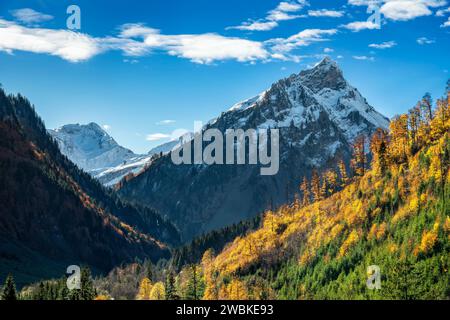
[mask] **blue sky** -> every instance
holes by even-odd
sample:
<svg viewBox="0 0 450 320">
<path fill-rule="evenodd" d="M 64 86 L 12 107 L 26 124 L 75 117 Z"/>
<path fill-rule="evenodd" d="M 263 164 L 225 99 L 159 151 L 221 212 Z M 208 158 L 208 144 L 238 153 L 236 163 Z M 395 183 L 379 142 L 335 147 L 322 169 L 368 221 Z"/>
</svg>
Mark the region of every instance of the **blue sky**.
<svg viewBox="0 0 450 320">
<path fill-rule="evenodd" d="M 170 139 L 174 130 L 183 128 L 191 131 L 195 120 L 208 121 L 231 107 L 234 103 L 258 94 L 277 80 L 311 66 L 327 54 L 338 62 L 350 83 L 358 88 L 373 106 L 389 117 L 407 110 L 428 90 L 435 98 L 442 94 L 449 76 L 450 30 L 450 4 L 443 0 L 380 0 L 376 5 L 380 11 L 381 25 L 377 25 L 375 20 L 368 21 L 368 0 L 317 1 L 229 0 L 155 0 L 151 1 L 131 0 L 123 1 L 1 0 L 0 5 L 0 82 L 8 92 L 21 92 L 31 100 L 50 129 L 69 123 L 87 123 L 93 121 L 103 125 L 118 142 L 136 152 L 145 152 L 157 145 Z M 77 4 L 81 10 L 81 30 L 67 30 L 67 6 Z"/>
</svg>

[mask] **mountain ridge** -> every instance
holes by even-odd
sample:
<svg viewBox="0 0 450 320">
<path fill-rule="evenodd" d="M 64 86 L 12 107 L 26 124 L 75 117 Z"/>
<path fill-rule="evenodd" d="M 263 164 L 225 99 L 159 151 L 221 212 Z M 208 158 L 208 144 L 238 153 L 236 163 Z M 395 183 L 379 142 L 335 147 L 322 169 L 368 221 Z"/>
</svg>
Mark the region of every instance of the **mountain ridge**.
<svg viewBox="0 0 450 320">
<path fill-rule="evenodd" d="M 251 218 L 268 208 L 273 208 L 291 200 L 298 194 L 297 187 L 303 177 L 309 175 L 313 167 L 321 171 L 337 165 L 338 160 L 343 159 L 348 166 L 352 150 L 352 145 L 356 137 L 361 134 L 369 137 L 378 128 L 387 128 L 389 121 L 371 107 L 355 88 L 348 84 L 337 64 L 329 59 L 325 59 L 314 68 L 275 82 L 270 88 L 254 98 L 238 103 L 219 117 L 209 122 L 202 130 L 214 128 L 224 132 L 228 129 L 248 129 L 265 130 L 271 128 L 280 128 L 280 172 L 272 177 L 261 177 L 258 173 L 259 166 L 242 165 L 238 166 L 216 165 L 185 165 L 175 166 L 168 155 L 151 164 L 146 170 L 135 177 L 119 184 L 119 194 L 126 200 L 152 206 L 163 212 L 178 225 L 187 239 L 205 232 Z M 314 91 L 304 84 L 316 85 Z M 317 83 L 321 79 L 325 79 L 323 83 Z M 176 193 L 177 201 L 172 200 Z"/>
</svg>

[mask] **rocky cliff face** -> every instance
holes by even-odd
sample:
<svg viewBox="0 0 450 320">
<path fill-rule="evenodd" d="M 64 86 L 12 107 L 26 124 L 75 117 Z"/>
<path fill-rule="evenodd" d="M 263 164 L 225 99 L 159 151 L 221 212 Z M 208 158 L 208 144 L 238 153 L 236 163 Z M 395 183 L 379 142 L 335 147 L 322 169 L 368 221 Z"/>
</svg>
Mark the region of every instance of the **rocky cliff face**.
<svg viewBox="0 0 450 320">
<path fill-rule="evenodd" d="M 188 239 L 203 232 L 230 224 L 253 216 L 267 209 L 293 200 L 298 190 L 298 185 L 304 176 L 309 176 L 313 168 L 322 170 L 336 166 L 337 161 L 341 159 L 348 163 L 352 152 L 352 144 L 355 138 L 360 135 L 370 136 L 378 127 L 387 128 L 388 120 L 371 107 L 358 91 L 346 81 L 341 70 L 336 63 L 327 58 L 313 68 L 293 75 L 274 84 L 267 90 L 255 97 L 239 103 L 208 124 L 204 129 L 216 128 L 224 132 L 228 129 L 253 129 L 260 130 L 274 128 L 280 129 L 280 170 L 275 176 L 261 176 L 259 165 L 174 165 L 168 155 L 151 164 L 144 173 L 122 184 L 119 192 L 122 197 L 154 207 L 163 212 L 182 230 L 184 237 Z"/>
</svg>

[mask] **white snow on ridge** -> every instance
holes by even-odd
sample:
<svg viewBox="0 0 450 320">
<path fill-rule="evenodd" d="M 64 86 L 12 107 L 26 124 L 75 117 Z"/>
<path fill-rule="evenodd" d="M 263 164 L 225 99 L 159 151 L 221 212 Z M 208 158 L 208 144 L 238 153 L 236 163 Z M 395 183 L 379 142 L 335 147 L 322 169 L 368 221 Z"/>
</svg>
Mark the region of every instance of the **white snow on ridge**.
<svg viewBox="0 0 450 320">
<path fill-rule="evenodd" d="M 254 97 L 240 102 L 231 107 L 228 111 L 241 111 L 246 110 L 253 107 L 259 102 L 263 100 L 267 92 L 267 90 Z"/>
<path fill-rule="evenodd" d="M 61 152 L 65 155 L 80 168 L 84 170 L 97 179 L 106 186 L 112 186 L 131 173 L 136 174 L 143 170 L 145 166 L 151 163 L 153 156 L 160 153 L 165 154 L 180 142 L 175 140 L 154 148 L 147 155 L 139 155 L 121 146 L 105 131 L 98 125 L 94 123 L 85 125 L 75 124 L 71 124 L 63 126 L 54 130 L 48 130 L 58 144 Z"/>
<path fill-rule="evenodd" d="M 361 120 L 364 119 L 375 127 L 388 129 L 389 120 L 379 113 L 367 103 L 357 89 L 348 84 L 337 64 L 328 57 L 313 68 L 301 73 L 290 77 L 280 82 L 288 96 L 291 107 L 275 112 L 275 119 L 270 117 L 258 125 L 257 129 L 280 128 L 289 127 L 292 123 L 297 127 L 301 127 L 304 122 L 317 120 L 321 111 L 325 111 L 333 122 L 341 129 L 349 142 L 353 141 L 358 135 L 367 130 L 368 124 L 363 121 L 354 121 L 353 114 L 359 115 Z M 229 110 L 238 117 L 240 112 L 253 108 L 268 95 L 270 88 L 257 96 L 238 103 Z M 315 101 L 307 107 L 300 102 L 298 96 L 302 93 Z M 243 116 L 235 121 L 241 126 L 245 126 L 250 116 L 247 111 Z M 271 102 L 275 104 L 278 98 L 276 94 L 271 93 Z M 260 112 L 258 109 L 251 112 Z M 266 114 L 262 113 L 263 119 Z"/>
</svg>

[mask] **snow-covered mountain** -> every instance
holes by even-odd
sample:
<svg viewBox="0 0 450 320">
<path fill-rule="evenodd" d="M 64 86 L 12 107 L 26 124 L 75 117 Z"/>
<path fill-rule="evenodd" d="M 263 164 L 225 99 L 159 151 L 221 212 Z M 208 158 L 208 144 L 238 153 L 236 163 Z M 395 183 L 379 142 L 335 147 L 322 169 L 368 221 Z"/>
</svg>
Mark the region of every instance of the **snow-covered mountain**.
<svg viewBox="0 0 450 320">
<path fill-rule="evenodd" d="M 86 125 L 74 124 L 68 124 L 54 130 L 49 130 L 50 134 L 55 138 L 59 145 L 61 151 L 70 159 L 81 168 L 88 172 L 116 166 L 124 162 L 137 156 L 132 151 L 121 146 L 104 130 L 97 123 L 90 123 Z"/>
<path fill-rule="evenodd" d="M 117 183 L 127 175 L 131 173 L 136 174 L 143 170 L 157 155 L 166 154 L 183 141 L 190 138 L 188 134 L 177 140 L 170 141 L 154 148 L 146 154 L 136 154 L 129 150 L 119 145 L 111 136 L 96 123 L 90 123 L 86 125 L 74 124 L 68 124 L 54 130 L 48 130 L 51 135 L 56 139 L 62 153 L 66 156 L 80 168 L 89 173 L 106 186 L 111 186 Z"/>
<path fill-rule="evenodd" d="M 234 105 L 231 109 L 207 124 L 204 129 L 216 128 L 224 132 L 228 129 L 255 129 L 276 128 L 280 129 L 280 171 L 274 176 L 260 176 L 260 166 L 250 165 L 183 165 L 177 166 L 171 162 L 170 156 L 166 156 L 153 163 L 140 175 L 124 183 L 119 191 L 122 197 L 148 205 L 168 214 L 181 230 L 186 238 L 251 217 L 267 209 L 292 201 L 304 176 L 309 176 L 314 167 L 320 171 L 335 167 L 338 160 L 343 159 L 348 165 L 352 151 L 352 144 L 358 135 L 370 136 L 378 128 L 388 128 L 389 120 L 372 108 L 357 90 L 346 81 L 341 70 L 335 62 L 327 58 L 314 67 L 279 81 L 257 96 Z"/>
</svg>

